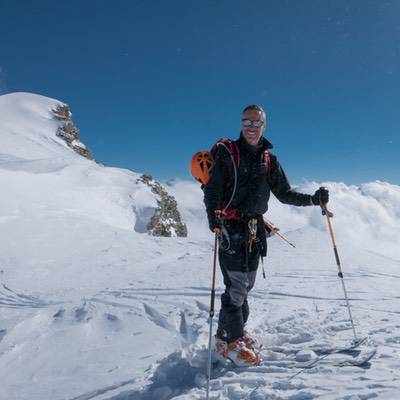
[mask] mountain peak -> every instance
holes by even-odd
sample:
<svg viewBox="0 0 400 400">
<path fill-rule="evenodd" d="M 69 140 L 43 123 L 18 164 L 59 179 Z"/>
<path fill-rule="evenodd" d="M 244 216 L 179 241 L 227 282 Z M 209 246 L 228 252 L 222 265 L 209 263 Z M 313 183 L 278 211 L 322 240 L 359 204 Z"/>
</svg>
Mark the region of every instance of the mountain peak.
<svg viewBox="0 0 400 400">
<path fill-rule="evenodd" d="M 74 153 L 87 156 L 81 151 L 77 151 L 77 148 L 81 149 L 86 147 L 79 140 L 79 130 L 72 124 L 71 113 L 68 120 L 61 120 L 56 110 L 64 110 L 69 107 L 63 102 L 36 94 L 20 92 L 22 93 L 11 93 L 0 96 L 0 121 L 1 143 L 1 155 L 16 159 L 29 160 L 63 158 L 74 158 Z M 62 131 L 66 129 L 73 133 L 73 127 L 77 132 L 69 143 L 62 135 Z M 76 141 L 75 146 L 71 146 L 72 140 Z"/>
</svg>

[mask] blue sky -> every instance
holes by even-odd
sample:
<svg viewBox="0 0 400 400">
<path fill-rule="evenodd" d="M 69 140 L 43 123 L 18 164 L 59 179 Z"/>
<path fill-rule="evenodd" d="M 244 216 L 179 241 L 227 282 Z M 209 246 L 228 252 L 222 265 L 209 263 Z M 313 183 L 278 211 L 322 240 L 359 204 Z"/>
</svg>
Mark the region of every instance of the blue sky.
<svg viewBox="0 0 400 400">
<path fill-rule="evenodd" d="M 151 174 L 160 179 L 189 178 L 188 165 L 191 155 L 198 150 L 207 149 L 220 137 L 236 138 L 240 130 L 241 109 L 249 103 L 259 103 L 266 109 L 268 117 L 266 136 L 274 145 L 274 149 L 292 183 L 308 180 L 359 183 L 378 179 L 400 184 L 398 153 L 400 149 L 400 1 L 343 0 L 209 1 L 137 1 L 56 1 L 0 0 L 0 93 L 22 91 L 33 92 L 62 100 L 70 104 L 76 125 L 81 129 L 82 140 L 93 152 L 95 157 L 106 164 Z"/>
</svg>

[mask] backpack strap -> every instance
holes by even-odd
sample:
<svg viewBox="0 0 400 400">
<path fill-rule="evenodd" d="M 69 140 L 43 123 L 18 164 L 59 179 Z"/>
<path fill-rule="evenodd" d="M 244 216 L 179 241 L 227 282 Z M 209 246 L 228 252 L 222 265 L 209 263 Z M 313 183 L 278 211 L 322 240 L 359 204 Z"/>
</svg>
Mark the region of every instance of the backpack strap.
<svg viewBox="0 0 400 400">
<path fill-rule="evenodd" d="M 232 164 L 232 158 L 234 159 L 236 164 L 237 170 L 239 169 L 241 160 L 240 151 L 239 145 L 238 145 L 237 141 L 233 141 L 230 139 L 225 138 L 221 138 L 214 144 L 211 150 L 211 154 L 214 156 L 217 151 L 218 145 L 222 145 L 229 150 L 230 155 L 230 159 L 228 160 L 228 164 L 230 175 L 233 171 Z M 268 151 L 269 150 L 265 150 L 262 155 L 262 161 L 265 166 L 266 172 L 268 176 L 270 164 L 270 155 Z"/>
<path fill-rule="evenodd" d="M 237 169 L 239 169 L 240 165 L 240 160 L 241 162 L 240 155 L 240 150 L 237 141 L 230 142 L 231 148 L 231 153 L 233 153 L 237 165 Z M 236 154 L 236 159 L 235 157 Z"/>
<path fill-rule="evenodd" d="M 268 151 L 269 150 L 265 150 L 263 153 L 263 160 L 264 162 L 267 175 L 268 175 L 270 162 L 270 155 Z"/>
<path fill-rule="evenodd" d="M 240 162 L 240 149 L 237 142 L 230 139 L 225 138 L 221 138 L 215 143 L 211 149 L 211 153 L 214 157 L 216 153 L 219 146 L 221 146 L 225 148 L 229 153 L 228 166 L 230 175 L 233 174 L 232 158 L 235 162 L 237 170 L 238 168 L 239 170 Z M 228 182 L 228 186 L 231 186 L 231 183 Z"/>
</svg>

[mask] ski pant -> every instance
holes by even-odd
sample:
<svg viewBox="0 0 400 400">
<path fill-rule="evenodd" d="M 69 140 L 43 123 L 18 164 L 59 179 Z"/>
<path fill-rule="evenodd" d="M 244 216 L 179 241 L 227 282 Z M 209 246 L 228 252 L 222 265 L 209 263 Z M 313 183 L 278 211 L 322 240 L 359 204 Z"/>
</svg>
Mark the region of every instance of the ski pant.
<svg viewBox="0 0 400 400">
<path fill-rule="evenodd" d="M 221 297 L 221 307 L 219 315 L 217 336 L 228 342 L 232 342 L 244 335 L 244 328 L 249 316 L 248 294 L 255 284 L 256 277 L 260 256 L 259 248 L 255 247 L 248 253 L 247 242 L 245 239 L 246 235 L 235 233 L 230 237 L 230 242 L 229 249 L 220 248 L 219 253 L 219 262 L 224 280 L 225 290 Z"/>
</svg>

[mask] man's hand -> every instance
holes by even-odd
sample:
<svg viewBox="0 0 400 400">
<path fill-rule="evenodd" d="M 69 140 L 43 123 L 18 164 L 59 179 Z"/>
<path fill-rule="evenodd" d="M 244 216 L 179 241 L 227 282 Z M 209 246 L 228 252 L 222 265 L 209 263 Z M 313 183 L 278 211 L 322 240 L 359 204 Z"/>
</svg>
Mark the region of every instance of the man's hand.
<svg viewBox="0 0 400 400">
<path fill-rule="evenodd" d="M 216 213 L 209 213 L 208 218 L 209 222 L 209 226 L 210 230 L 214 233 L 216 233 L 220 232 L 221 228 L 221 224 L 220 219 L 214 214 Z"/>
<path fill-rule="evenodd" d="M 329 192 L 326 188 L 322 187 L 316 191 L 311 197 L 311 202 L 312 200 L 313 205 L 317 206 L 321 204 L 321 201 L 323 205 L 324 205 L 329 202 Z"/>
<path fill-rule="evenodd" d="M 270 232 L 270 236 L 272 236 L 276 234 L 276 233 L 280 231 L 280 229 L 275 227 L 273 227 Z"/>
<path fill-rule="evenodd" d="M 280 229 L 276 227 L 275 227 L 270 223 L 265 220 L 264 219 L 265 230 L 266 228 L 267 237 L 270 237 L 276 234 Z"/>
</svg>

